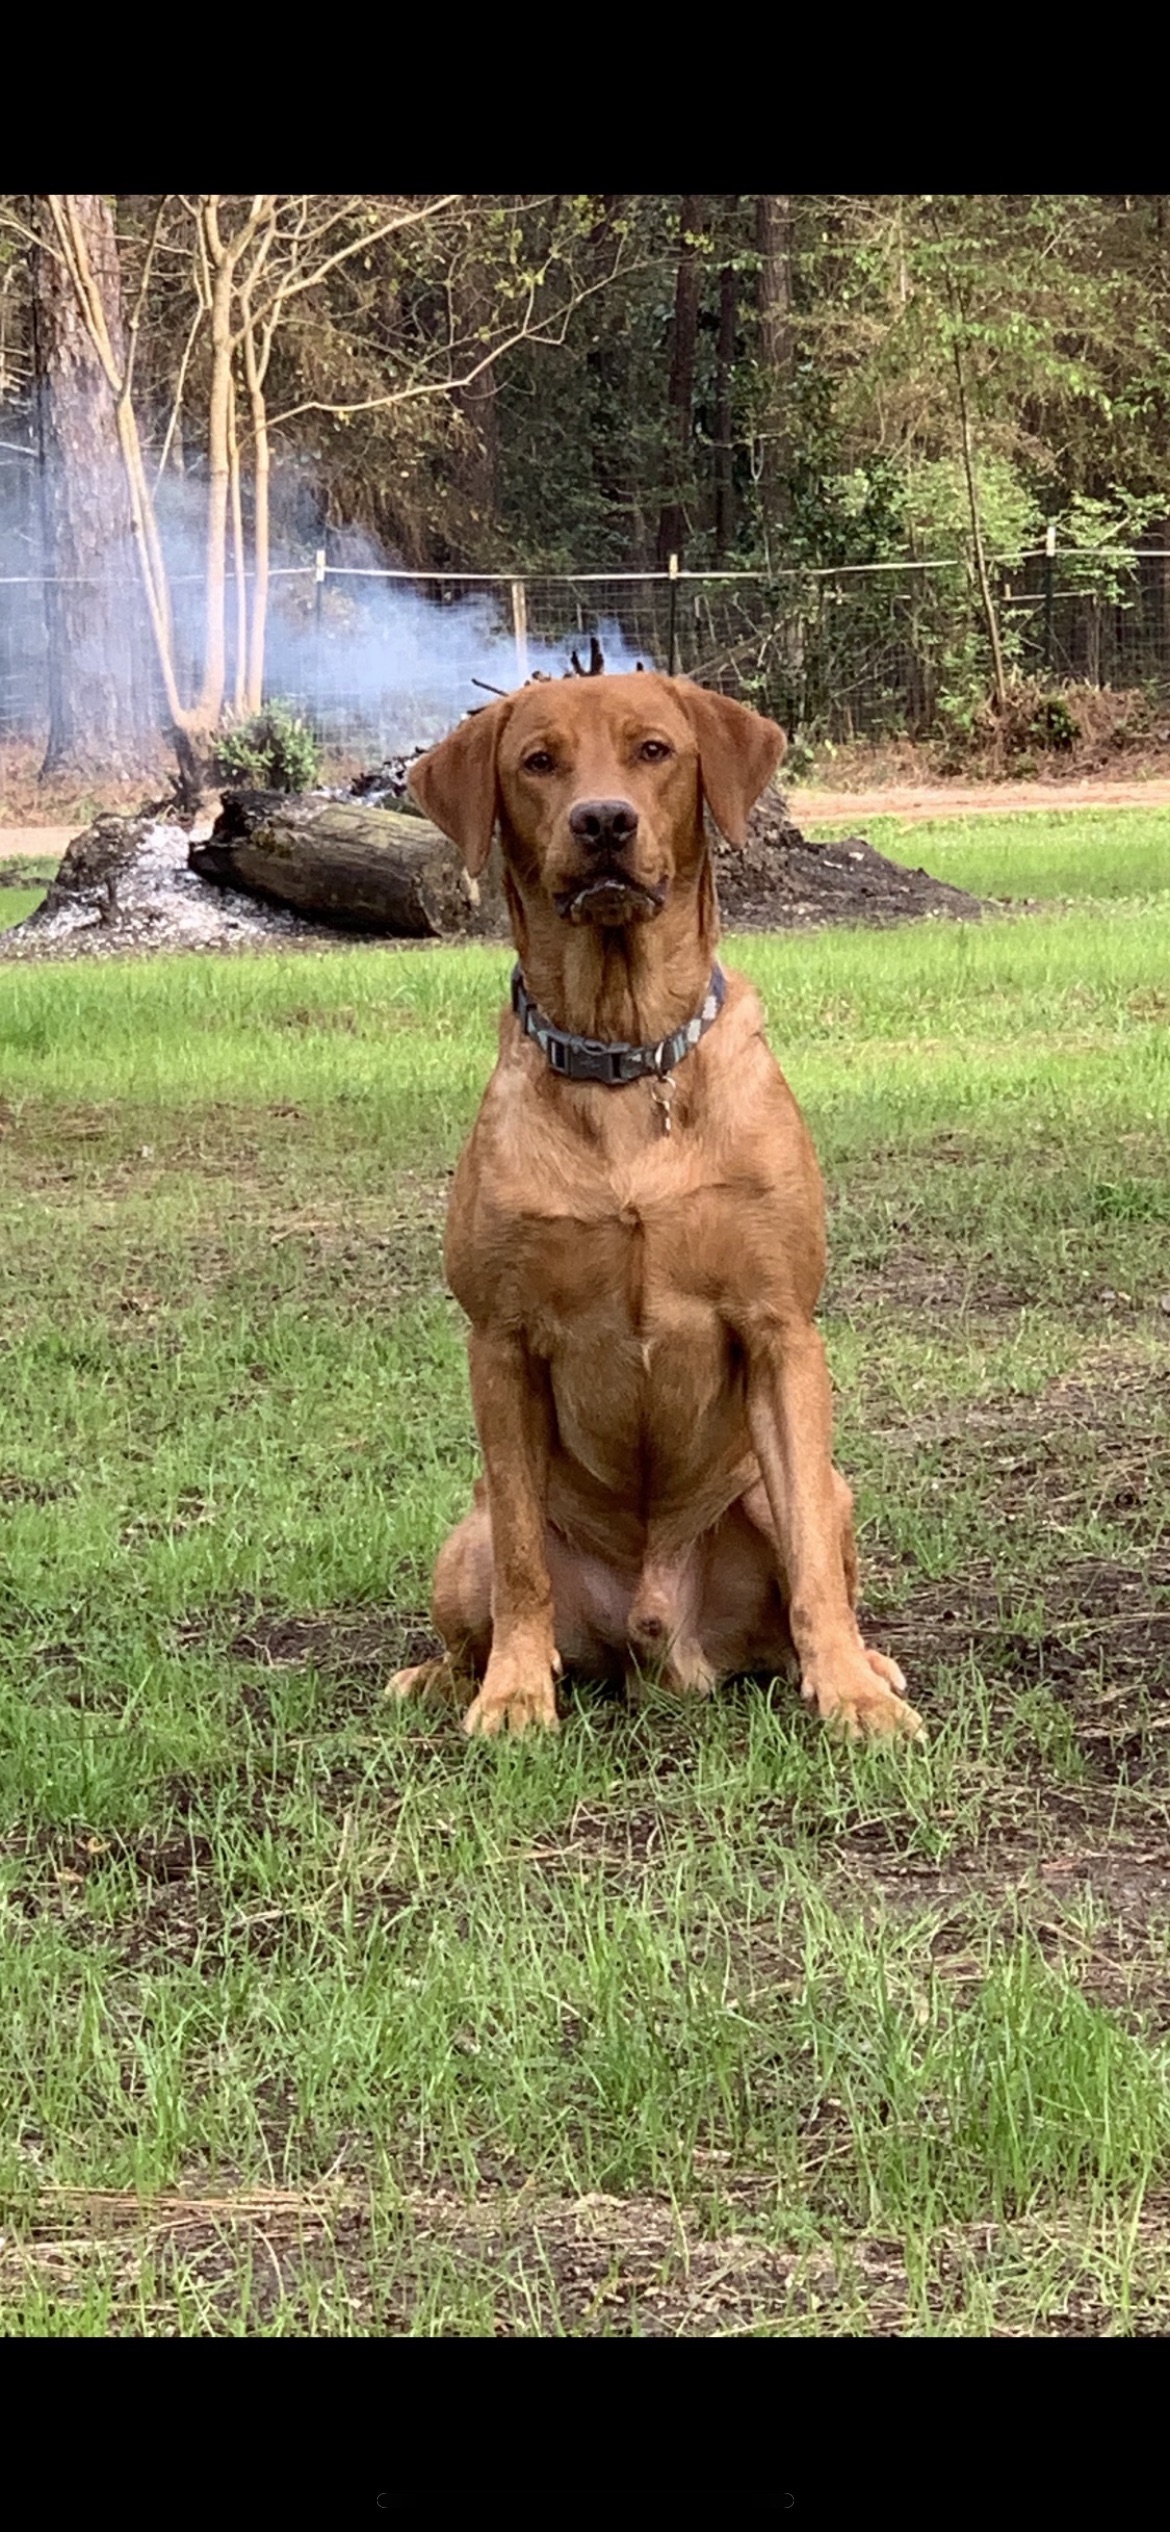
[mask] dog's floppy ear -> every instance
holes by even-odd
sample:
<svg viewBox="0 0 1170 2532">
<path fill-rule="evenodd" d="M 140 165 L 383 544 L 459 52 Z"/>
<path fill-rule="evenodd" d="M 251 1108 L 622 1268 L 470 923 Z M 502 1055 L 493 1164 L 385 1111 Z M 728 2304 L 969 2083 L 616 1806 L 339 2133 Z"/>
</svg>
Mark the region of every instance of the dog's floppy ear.
<svg viewBox="0 0 1170 2532">
<path fill-rule="evenodd" d="M 423 811 L 461 850 L 470 876 L 477 877 L 488 859 L 498 808 L 496 757 L 499 736 L 510 698 L 475 712 L 409 769 L 409 788 Z"/>
<path fill-rule="evenodd" d="M 777 724 L 734 700 L 681 679 L 675 682 L 675 693 L 689 719 L 698 741 L 703 792 L 717 826 L 728 843 L 740 847 L 746 842 L 748 814 L 778 767 L 786 746 L 785 734 Z"/>
</svg>

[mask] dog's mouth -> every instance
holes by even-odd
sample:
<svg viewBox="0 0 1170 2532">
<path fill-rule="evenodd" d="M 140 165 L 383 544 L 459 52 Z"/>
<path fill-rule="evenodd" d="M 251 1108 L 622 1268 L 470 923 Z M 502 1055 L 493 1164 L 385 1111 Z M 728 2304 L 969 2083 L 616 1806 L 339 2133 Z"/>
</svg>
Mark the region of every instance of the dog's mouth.
<svg viewBox="0 0 1170 2532">
<path fill-rule="evenodd" d="M 667 890 L 665 885 L 654 887 L 636 882 L 623 873 L 611 869 L 574 882 L 556 893 L 555 902 L 561 917 L 576 924 L 591 923 L 614 928 L 654 919 L 666 902 Z"/>
</svg>

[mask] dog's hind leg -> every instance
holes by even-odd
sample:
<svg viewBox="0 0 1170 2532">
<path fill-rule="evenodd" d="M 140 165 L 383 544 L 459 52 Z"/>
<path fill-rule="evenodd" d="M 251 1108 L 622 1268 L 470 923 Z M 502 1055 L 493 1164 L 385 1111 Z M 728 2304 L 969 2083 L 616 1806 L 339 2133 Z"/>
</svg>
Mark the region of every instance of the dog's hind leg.
<svg viewBox="0 0 1170 2532">
<path fill-rule="evenodd" d="M 444 1543 L 435 1568 L 431 1611 L 433 1623 L 446 1648 L 443 1656 L 399 1672 L 389 1681 L 387 1693 L 402 1698 L 433 1693 L 472 1692 L 486 1670 L 492 1643 L 493 1554 L 490 1520 L 486 1502 L 480 1499 Z M 553 1590 L 555 1643 L 562 1665 L 602 1678 L 615 1670 L 615 1646 L 624 1641 L 630 1586 L 594 1559 L 577 1553 L 550 1527 L 545 1547 Z"/>
<path fill-rule="evenodd" d="M 452 1696 L 472 1688 L 486 1666 L 491 1642 L 491 1590 L 492 1568 L 490 1523 L 486 1506 L 478 1502 L 449 1535 L 437 1558 L 432 1588 L 431 1617 L 446 1649 L 443 1655 L 397 1672 L 388 1683 L 387 1693 L 399 1699 L 439 1692 Z"/>
</svg>

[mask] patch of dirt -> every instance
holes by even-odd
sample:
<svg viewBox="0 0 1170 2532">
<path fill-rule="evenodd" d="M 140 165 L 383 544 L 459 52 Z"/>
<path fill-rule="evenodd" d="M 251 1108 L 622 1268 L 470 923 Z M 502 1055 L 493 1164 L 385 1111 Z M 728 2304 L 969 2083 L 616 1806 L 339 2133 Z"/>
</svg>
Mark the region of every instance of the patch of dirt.
<svg viewBox="0 0 1170 2532">
<path fill-rule="evenodd" d="M 584 2336 L 631 2327 L 646 2335 L 716 2335 L 735 2322 L 810 2310 L 835 2282 L 830 2254 L 801 2258 L 734 2232 L 717 2239 L 689 2236 L 684 2213 L 650 2197 L 558 2199 L 495 2192 L 469 2200 L 438 2189 L 410 2194 L 397 2213 L 397 2241 L 387 2242 L 366 2197 L 335 2187 L 319 2189 L 189 2190 L 150 2198 L 78 2189 L 45 2190 L 0 2244 L 0 2273 L 14 2285 L 31 2270 L 66 2301 L 98 2271 L 122 2283 L 132 2310 L 141 2269 L 149 2263 L 157 2297 L 180 2276 L 203 2287 L 212 2317 L 218 2306 L 227 2322 L 239 2314 L 241 2274 L 251 2269 L 251 2317 L 258 2322 L 280 2304 L 298 2303 L 311 2279 L 336 2274 L 352 2317 L 393 2336 L 409 2328 L 415 2304 L 434 2265 L 459 2275 L 456 2312 L 475 2287 L 495 2309 L 496 2334 L 530 2334 L 545 2318 Z M 852 2256 L 876 2286 L 891 2269 L 905 2287 L 897 2249 L 864 2245 Z M 890 2327 L 904 2319 L 904 2292 L 889 2309 Z"/>
<path fill-rule="evenodd" d="M 872 1311 L 876 1305 L 909 1312 L 918 1320 L 930 1314 L 968 1313 L 993 1318 L 1017 1311 L 1034 1297 L 1025 1287 L 1004 1282 L 996 1270 L 984 1271 L 988 1262 L 969 1255 L 960 1262 L 917 1251 L 900 1242 L 892 1256 L 872 1267 L 854 1265 L 831 1269 L 823 1306 L 828 1315 L 850 1318 Z"/>
<path fill-rule="evenodd" d="M 964 1914 L 979 1897 L 1000 1908 L 1007 1896 L 1029 1898 L 1028 1927 L 1041 1941 L 1046 1933 L 1066 1938 L 1070 1927 L 1056 1915 L 1047 1927 L 1035 1912 L 1048 1898 L 1056 1912 L 1089 1895 L 1108 1913 L 1110 1923 L 1094 1931 L 1093 1951 L 1116 1949 L 1119 1930 L 1130 1953 L 1151 1928 L 1170 1919 L 1170 1836 L 1154 1846 L 1115 1845 L 1110 1851 L 1094 1843 L 1091 1825 L 1084 1822 L 1071 1851 L 1055 1856 L 1037 1855 L 1035 1844 L 1013 1848 L 1007 1841 L 996 1845 L 992 1861 L 973 1857 L 939 1867 L 913 1859 L 876 1860 L 867 1853 L 862 1858 L 867 1894 L 904 1913 L 953 1912 L 951 1923 L 943 1928 L 944 1948 L 968 1949 L 971 1931 Z M 841 1847 L 842 1860 L 849 1862 L 849 1840 Z M 850 1896 L 858 1896 L 857 1879 L 850 1880 Z"/>
<path fill-rule="evenodd" d="M 951 1668 L 974 1656 L 984 1673 L 1009 1689 L 1043 1686 L 1070 1709 L 1077 1739 L 1088 1755 L 1099 1744 L 1104 1761 L 1114 1773 L 1120 1760 L 1147 1758 L 1149 1737 L 1170 1728 L 1170 1549 L 1156 1548 L 1136 1554 L 1131 1564 L 1087 1557 L 1052 1566 L 1038 1593 L 1008 1576 L 918 1583 L 907 1598 L 891 1606 L 880 1601 L 868 1614 L 877 1641 L 911 1673 L 920 1672 L 925 1658 Z M 1019 1616 L 1020 1603 L 1040 1601 L 1035 1620 Z"/>
<path fill-rule="evenodd" d="M 392 1669 L 429 1658 L 441 1650 L 426 1613 L 412 1613 L 392 1606 L 359 1612 L 339 1611 L 300 1617 L 273 1613 L 257 1615 L 242 1628 L 227 1648 L 232 1658 L 278 1670 L 314 1669 L 326 1673 L 383 1679 Z"/>
<path fill-rule="evenodd" d="M 1068 812 L 1081 809 L 1160 808 L 1170 806 L 1170 774 L 1161 773 L 1144 779 L 1115 780 L 1070 776 L 1029 780 L 993 779 L 977 784 L 939 780 L 860 786 L 856 789 L 795 787 L 788 797 L 791 814 L 802 826 L 888 816 L 912 823 L 1037 811 Z"/>
<path fill-rule="evenodd" d="M 922 1250 L 912 1245 L 921 1222 L 888 1212 L 882 1222 L 878 1254 L 866 1254 L 864 1227 L 869 1185 L 857 1177 L 848 1196 L 831 1197 L 831 1256 L 822 1307 L 827 1316 L 857 1317 L 878 1308 L 911 1313 L 916 1319 L 957 1314 L 996 1319 L 1053 1299 L 1052 1267 L 1038 1265 L 1030 1275 L 1021 1267 L 1005 1277 L 1004 1262 L 992 1246 L 981 1251 L 974 1243 L 974 1225 L 967 1245 L 958 1250 L 959 1233 L 950 1226 L 937 1245 Z M 1079 1327 L 1120 1330 L 1153 1324 L 1163 1336 L 1170 1316 L 1170 1293 L 1163 1290 L 1161 1276 L 1153 1288 L 1133 1293 L 1080 1277 L 1060 1294 L 1061 1313 Z M 961 1137 L 938 1136 L 925 1145 L 918 1156 L 923 1178 L 934 1163 L 964 1165 L 970 1148 Z M 1157 1219 L 1164 1201 L 1161 1180 L 1150 1172 L 1150 1213 L 1137 1212 L 1135 1220 Z M 853 1255 L 845 1254 L 845 1236 L 833 1237 L 840 1226 L 854 1237 Z M 1137 1199 L 1144 1200 L 1144 1187 L 1136 1186 Z M 948 1255 L 942 1239 L 947 1238 L 953 1252 Z M 905 1155 L 893 1156 L 901 1167 Z"/>
<path fill-rule="evenodd" d="M 40 2189 L 33 2203 L 16 2211 L 0 2245 L 0 2285 L 18 2295 L 32 2277 L 65 2307 L 99 2276 L 114 2292 L 114 2330 L 138 2334 L 172 2317 L 176 2285 L 199 2294 L 205 2329 L 239 2327 L 242 2275 L 249 2277 L 251 2322 L 305 2306 L 314 2285 L 337 2288 L 349 2328 L 401 2336 L 424 2298 L 432 2315 L 436 2288 L 451 2310 L 444 2334 L 483 2326 L 469 2315 L 484 2310 L 497 2337 L 567 2331 L 571 2336 L 733 2337 L 797 2325 L 897 2336 L 914 2327 L 915 2299 L 899 2240 L 867 2233 L 835 2253 L 821 2244 L 801 2253 L 762 2239 L 753 2221 L 772 2195 L 769 2182 L 736 2183 L 722 2153 L 695 2153 L 695 2203 L 593 2192 L 580 2197 L 502 2188 L 467 2197 L 436 2187 L 404 2196 L 389 2227 L 364 2192 L 334 2183 L 312 2188 L 198 2186 L 152 2196 L 77 2188 Z M 1009 2292 L 996 2298 L 996 2335 L 1101 2336 L 1113 2323 L 1092 2242 L 1024 2220 L 948 2227 L 935 2236 L 919 2296 L 938 2318 L 958 2308 L 974 2280 L 1022 2279 L 1044 2246 L 1052 2317 L 1043 2324 Z M 1137 2290 L 1129 2327 L 1164 2328 L 1167 2209 L 1147 2197 L 1138 2224 Z"/>
<path fill-rule="evenodd" d="M 1034 1537 L 1050 1536 L 1067 1517 L 1109 1518 L 1136 1540 L 1143 1535 L 1155 1543 L 1165 1535 L 1165 1505 L 1170 1487 L 1170 1430 L 1143 1423 L 1116 1424 L 1100 1413 L 1100 1400 L 1078 1403 L 1051 1393 L 1044 1400 L 1014 1402 L 1011 1416 L 973 1400 L 886 1438 L 885 1451 L 897 1458 L 917 1457 L 925 1447 L 945 1466 L 970 1466 L 977 1456 L 992 1473 L 996 1498 L 1005 1518 L 1026 1521 Z"/>
</svg>

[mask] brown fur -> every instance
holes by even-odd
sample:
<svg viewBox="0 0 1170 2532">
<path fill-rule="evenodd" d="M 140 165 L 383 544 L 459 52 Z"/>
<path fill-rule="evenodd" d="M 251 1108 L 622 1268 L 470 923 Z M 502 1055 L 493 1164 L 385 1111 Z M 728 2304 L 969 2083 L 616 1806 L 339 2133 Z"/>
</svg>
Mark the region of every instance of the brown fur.
<svg viewBox="0 0 1170 2532">
<path fill-rule="evenodd" d="M 556 1725 L 555 1679 L 566 1663 L 596 1672 L 651 1668 L 678 1691 L 707 1691 L 722 1674 L 798 1670 L 805 1699 L 850 1735 L 921 1731 L 896 1664 L 863 1646 L 854 1611 L 857 1577 L 849 1490 L 831 1463 L 831 1388 L 814 1314 L 825 1265 L 823 1197 L 814 1151 L 794 1099 L 765 1042 L 760 1004 L 747 980 L 730 974 L 723 1013 L 678 1066 L 670 1135 L 651 1080 L 614 1089 L 559 1080 L 509 1010 L 501 1020 L 498 1059 L 452 1189 L 445 1254 L 450 1285 L 468 1316 L 472 1399 L 486 1469 L 471 1510 L 440 1551 L 432 1607 L 447 1659 L 398 1676 L 398 1693 L 468 1677 L 468 1732 Z M 783 733 L 744 707 L 681 681 L 643 674 L 529 686 L 473 716 L 415 766 L 411 784 L 424 810 L 481 870 L 498 821 L 515 936 L 530 993 L 556 1025 L 596 1040 L 655 1043 L 702 1007 L 718 930 L 703 803 L 731 843 L 743 842 L 749 810 L 781 759 Z M 608 886 L 582 897 L 600 862 L 569 824 L 574 805 L 620 801 L 637 812 L 637 831 L 601 857 Z"/>
</svg>

